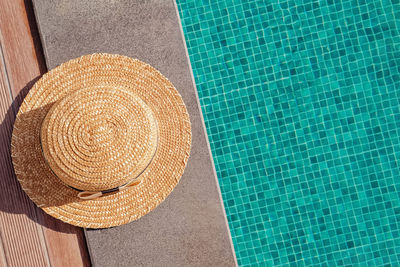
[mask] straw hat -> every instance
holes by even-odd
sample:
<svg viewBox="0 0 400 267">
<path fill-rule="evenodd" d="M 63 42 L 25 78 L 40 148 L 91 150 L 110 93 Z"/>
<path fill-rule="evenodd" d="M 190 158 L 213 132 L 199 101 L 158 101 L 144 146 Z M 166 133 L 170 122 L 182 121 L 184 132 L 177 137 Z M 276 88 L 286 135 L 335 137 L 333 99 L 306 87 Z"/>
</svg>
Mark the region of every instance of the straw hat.
<svg viewBox="0 0 400 267">
<path fill-rule="evenodd" d="M 12 136 L 12 158 L 16 175 L 22 187 L 31 199 L 48 214 L 65 222 L 78 226 L 90 228 L 105 228 L 124 224 L 137 219 L 151 211 L 168 196 L 180 180 L 189 157 L 191 142 L 191 127 L 188 113 L 182 98 L 170 81 L 154 68 L 140 61 L 123 56 L 106 54 L 93 54 L 74 59 L 63 64 L 45 74 L 33 87 L 24 100 L 17 115 Z"/>
</svg>

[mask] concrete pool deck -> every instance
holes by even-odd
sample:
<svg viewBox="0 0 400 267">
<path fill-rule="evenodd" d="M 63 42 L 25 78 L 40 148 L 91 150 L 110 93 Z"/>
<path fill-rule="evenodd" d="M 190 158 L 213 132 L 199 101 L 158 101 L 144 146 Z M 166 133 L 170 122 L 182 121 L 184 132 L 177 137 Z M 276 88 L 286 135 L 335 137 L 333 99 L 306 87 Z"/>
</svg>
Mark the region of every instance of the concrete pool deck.
<svg viewBox="0 0 400 267">
<path fill-rule="evenodd" d="M 142 60 L 154 66 L 170 80 L 181 94 L 186 104 L 191 118 L 193 138 L 191 155 L 183 177 L 178 185 L 168 198 L 155 210 L 137 221 L 119 227 L 101 230 L 84 230 L 92 263 L 96 266 L 235 266 L 236 262 L 211 156 L 187 55 L 178 15 L 173 1 L 111 1 L 99 0 L 86 2 L 75 0 L 70 1 L 64 0 L 55 3 L 43 0 L 38 0 L 33 2 L 48 70 L 70 59 L 83 55 L 98 52 L 121 54 Z"/>
</svg>

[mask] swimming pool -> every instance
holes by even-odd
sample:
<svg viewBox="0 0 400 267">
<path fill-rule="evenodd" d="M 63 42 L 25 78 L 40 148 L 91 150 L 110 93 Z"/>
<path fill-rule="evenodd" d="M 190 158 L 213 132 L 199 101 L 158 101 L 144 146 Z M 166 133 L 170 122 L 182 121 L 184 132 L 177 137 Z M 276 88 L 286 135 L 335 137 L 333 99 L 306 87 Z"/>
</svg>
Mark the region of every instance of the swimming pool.
<svg viewBox="0 0 400 267">
<path fill-rule="evenodd" d="M 239 266 L 366 266 L 400 266 L 400 77 L 400 0 L 368 1 L 364 0 L 354 1 L 245 1 L 177 0 L 180 16 L 221 190 Z"/>
</svg>

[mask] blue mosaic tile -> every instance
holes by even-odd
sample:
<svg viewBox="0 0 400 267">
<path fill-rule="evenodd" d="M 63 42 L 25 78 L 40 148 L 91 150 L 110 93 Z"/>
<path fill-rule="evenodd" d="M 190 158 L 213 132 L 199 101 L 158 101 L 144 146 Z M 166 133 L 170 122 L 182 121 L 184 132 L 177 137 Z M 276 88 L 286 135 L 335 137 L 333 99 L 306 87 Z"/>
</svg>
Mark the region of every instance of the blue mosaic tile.
<svg viewBox="0 0 400 267">
<path fill-rule="evenodd" d="M 349 0 L 295 1 L 177 0 L 178 7 L 199 96 L 236 254 L 240 266 L 400 266 L 400 12 L 400 0 Z"/>
</svg>

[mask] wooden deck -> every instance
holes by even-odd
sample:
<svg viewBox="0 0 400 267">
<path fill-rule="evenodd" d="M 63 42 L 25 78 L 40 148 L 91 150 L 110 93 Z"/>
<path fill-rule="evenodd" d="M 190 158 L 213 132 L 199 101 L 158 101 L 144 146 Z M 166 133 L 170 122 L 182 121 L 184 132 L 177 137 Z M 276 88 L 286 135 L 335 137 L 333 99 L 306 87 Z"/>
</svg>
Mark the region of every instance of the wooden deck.
<svg viewBox="0 0 400 267">
<path fill-rule="evenodd" d="M 21 189 L 13 172 L 10 154 L 10 141 L 14 119 L 21 100 L 33 83 L 46 71 L 31 2 L 20 0 L 0 0 L 0 148 L 0 266 L 91 266 L 83 233 L 81 229 L 63 223 L 47 215 L 33 204 Z"/>
</svg>

